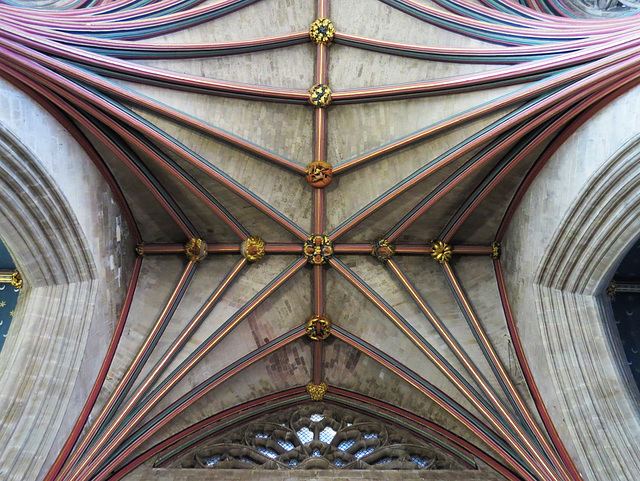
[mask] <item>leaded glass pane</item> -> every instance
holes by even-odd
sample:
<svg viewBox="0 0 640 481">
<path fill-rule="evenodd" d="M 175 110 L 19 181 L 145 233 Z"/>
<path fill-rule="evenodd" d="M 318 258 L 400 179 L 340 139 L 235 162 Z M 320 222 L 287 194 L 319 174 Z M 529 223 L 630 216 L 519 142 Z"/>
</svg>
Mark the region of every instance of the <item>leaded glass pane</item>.
<svg viewBox="0 0 640 481">
<path fill-rule="evenodd" d="M 304 427 L 297 432 L 298 437 L 303 445 L 312 441 L 314 437 L 312 432 L 311 432 L 309 428 L 305 427 Z"/>
<path fill-rule="evenodd" d="M 367 449 L 362 449 L 358 451 L 355 455 L 356 458 L 360 459 L 370 454 L 374 451 L 374 448 L 365 448 Z"/>
<path fill-rule="evenodd" d="M 326 426 L 319 434 L 319 440 L 327 444 L 330 444 L 336 434 L 336 431 L 331 428 L 332 427 Z"/>
<path fill-rule="evenodd" d="M 290 451 L 294 449 L 295 448 L 294 444 L 288 441 L 282 439 L 278 439 L 278 444 L 287 451 Z"/>
<path fill-rule="evenodd" d="M 338 449 L 342 451 L 347 451 L 350 447 L 354 445 L 355 441 L 351 440 L 346 440 L 348 441 L 343 441 L 338 444 Z"/>
<path fill-rule="evenodd" d="M 225 468 L 242 468 L 250 464 L 252 469 L 386 469 L 375 467 L 392 463 L 395 469 L 461 469 L 461 464 L 453 460 L 450 455 L 444 455 L 419 439 L 381 422 L 361 415 L 320 403 L 291 409 L 255 420 L 246 425 L 214 439 L 202 447 L 202 454 L 195 453 L 194 462 L 180 467 Z"/>
</svg>

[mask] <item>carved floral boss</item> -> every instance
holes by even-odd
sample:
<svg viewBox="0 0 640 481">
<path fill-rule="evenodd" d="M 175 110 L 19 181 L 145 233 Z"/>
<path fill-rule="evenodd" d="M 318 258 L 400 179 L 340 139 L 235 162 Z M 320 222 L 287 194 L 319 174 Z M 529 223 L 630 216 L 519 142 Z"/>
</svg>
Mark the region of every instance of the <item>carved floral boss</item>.
<svg viewBox="0 0 640 481">
<path fill-rule="evenodd" d="M 312 340 L 317 341 L 323 340 L 329 337 L 331 333 L 331 322 L 328 316 L 313 316 L 307 323 L 306 330 L 307 334 Z"/>
<path fill-rule="evenodd" d="M 333 249 L 331 241 L 327 235 L 312 235 L 306 241 L 303 248 L 303 252 L 310 264 L 319 265 L 323 265 L 332 257 Z"/>
<path fill-rule="evenodd" d="M 325 188 L 331 181 L 333 176 L 332 167 L 328 162 L 320 161 L 316 161 L 308 164 L 306 171 L 306 180 L 308 184 L 315 188 Z"/>
</svg>

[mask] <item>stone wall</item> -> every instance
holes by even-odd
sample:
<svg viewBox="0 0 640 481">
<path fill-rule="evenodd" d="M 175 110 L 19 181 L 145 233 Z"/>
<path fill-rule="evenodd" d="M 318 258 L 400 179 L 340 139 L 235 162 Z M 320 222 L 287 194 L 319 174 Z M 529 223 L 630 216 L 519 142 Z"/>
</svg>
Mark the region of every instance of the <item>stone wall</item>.
<svg viewBox="0 0 640 481">
<path fill-rule="evenodd" d="M 25 284 L 0 358 L 0 446 L 0 479 L 15 481 L 42 478 L 64 443 L 91 388 L 111 337 L 120 309 L 133 262 L 133 246 L 121 212 L 107 184 L 78 145 L 62 127 L 24 94 L 4 82 L 0 82 L 0 109 L 3 113 L 0 129 L 0 197 L 3 208 L 0 214 L 0 233 L 23 276 Z"/>
<path fill-rule="evenodd" d="M 512 221 L 504 243 L 504 268 L 513 310 L 531 367 L 550 414 L 570 452 L 587 480 L 636 480 L 640 472 L 640 460 L 636 447 L 640 439 L 640 423 L 638 419 L 638 392 L 624 364 L 603 291 L 618 263 L 637 238 L 640 227 L 638 188 L 639 125 L 635 113 L 640 93 L 636 89 L 616 100 L 579 129 L 556 153 L 528 191 Z M 625 121 L 611 122 L 614 117 Z"/>
</svg>

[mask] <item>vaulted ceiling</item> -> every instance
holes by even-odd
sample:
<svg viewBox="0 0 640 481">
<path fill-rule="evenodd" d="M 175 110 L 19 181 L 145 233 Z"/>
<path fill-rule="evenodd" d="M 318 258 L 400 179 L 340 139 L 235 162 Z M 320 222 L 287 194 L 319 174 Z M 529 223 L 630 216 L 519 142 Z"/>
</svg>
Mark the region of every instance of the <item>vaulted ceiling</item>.
<svg viewBox="0 0 640 481">
<path fill-rule="evenodd" d="M 39 11 L 8 2 L 0 7 L 0 75 L 35 99 L 71 131 L 112 187 L 137 252 L 119 321 L 102 370 L 70 436 L 47 475 L 46 480 L 122 479 L 142 464 L 164 466 L 191 453 L 222 430 L 261 414 L 309 402 L 319 389 L 325 403 L 348 407 L 405 427 L 469 467 L 487 466 L 509 479 L 574 480 L 581 478 L 538 394 L 511 312 L 500 259 L 502 239 L 527 187 L 566 138 L 600 108 L 637 84 L 639 69 L 637 19 L 632 15 L 603 21 L 577 18 L 561 1 L 510 1 L 317 0 L 134 1 L 68 0 Z M 321 22 L 308 33 L 315 18 L 330 18 L 333 26 Z"/>
</svg>

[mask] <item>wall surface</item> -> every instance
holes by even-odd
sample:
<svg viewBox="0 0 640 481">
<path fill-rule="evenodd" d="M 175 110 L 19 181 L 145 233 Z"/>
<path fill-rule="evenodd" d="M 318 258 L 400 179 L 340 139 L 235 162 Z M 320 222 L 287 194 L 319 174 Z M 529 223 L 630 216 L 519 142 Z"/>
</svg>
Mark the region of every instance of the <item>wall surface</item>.
<svg viewBox="0 0 640 481">
<path fill-rule="evenodd" d="M 555 424 L 586 479 L 593 480 L 621 479 L 636 480 L 640 471 L 640 459 L 635 448 L 640 440 L 639 406 L 637 389 L 624 365 L 624 356 L 617 347 L 617 337 L 603 291 L 618 263 L 637 238 L 640 227 L 638 203 L 638 165 L 640 124 L 635 114 L 640 98 L 640 91 L 634 90 L 615 101 L 580 128 L 554 155 L 530 188 L 512 221 L 504 243 L 504 268 L 513 310 L 536 381 Z M 627 120 L 612 124 L 610 118 Z"/>
<path fill-rule="evenodd" d="M 4 82 L 0 82 L 0 110 L 4 113 L 0 127 L 0 188 L 3 210 L 0 214 L 0 233 L 24 278 L 25 283 L 0 359 L 0 406 L 0 478 L 19 481 L 41 478 L 61 448 L 90 390 L 112 334 L 114 324 L 118 316 L 133 260 L 133 247 L 121 212 L 104 180 L 78 145 L 64 129 L 41 108 L 21 92 Z"/>
</svg>

